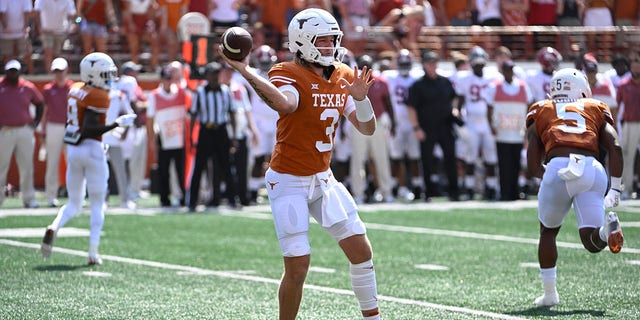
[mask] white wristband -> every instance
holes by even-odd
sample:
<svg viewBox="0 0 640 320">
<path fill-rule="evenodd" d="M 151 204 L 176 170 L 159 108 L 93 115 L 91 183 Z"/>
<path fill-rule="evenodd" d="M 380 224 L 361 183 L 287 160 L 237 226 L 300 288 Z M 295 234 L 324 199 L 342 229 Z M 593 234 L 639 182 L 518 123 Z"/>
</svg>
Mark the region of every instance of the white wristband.
<svg viewBox="0 0 640 320">
<path fill-rule="evenodd" d="M 366 98 L 362 100 L 358 100 L 354 99 L 355 104 L 356 108 L 356 117 L 359 122 L 367 122 L 373 119 L 375 115 L 370 101 L 368 97 L 364 97 Z"/>
<path fill-rule="evenodd" d="M 613 176 L 610 178 L 611 182 L 611 189 L 614 189 L 620 192 L 623 189 L 621 188 L 622 182 L 622 178 L 620 177 L 613 177 Z"/>
</svg>

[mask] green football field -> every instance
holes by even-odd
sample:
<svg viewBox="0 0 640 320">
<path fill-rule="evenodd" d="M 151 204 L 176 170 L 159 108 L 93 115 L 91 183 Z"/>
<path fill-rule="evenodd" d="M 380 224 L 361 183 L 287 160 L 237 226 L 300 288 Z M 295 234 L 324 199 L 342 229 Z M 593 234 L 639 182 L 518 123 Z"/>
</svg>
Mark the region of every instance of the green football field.
<svg viewBox="0 0 640 320">
<path fill-rule="evenodd" d="M 101 266 L 88 267 L 85 260 L 88 241 L 88 208 L 60 231 L 51 257 L 45 260 L 40 256 L 39 246 L 45 227 L 55 218 L 55 209 L 21 209 L 19 199 L 7 199 L 0 212 L 0 319 L 278 319 L 277 290 L 282 270 L 282 261 L 268 206 L 247 207 L 242 210 L 223 209 L 193 213 L 152 208 L 158 198 L 145 201 L 138 210 L 109 209 L 105 220 L 100 251 L 105 263 Z M 360 212 L 373 246 L 381 312 L 387 319 L 640 319 L 640 201 L 624 201 L 618 211 L 625 236 L 625 248 L 616 256 L 607 251 L 590 255 L 580 244 L 573 212 L 559 234 L 558 288 L 562 304 L 552 308 L 535 308 L 531 302 L 543 292 L 537 265 L 538 226 L 535 201 L 492 203 L 476 201 L 452 203 L 438 201 L 426 204 L 363 205 Z M 347 260 L 332 239 L 315 223 L 310 232 L 312 260 L 298 319 L 359 319 L 358 305 L 351 291 Z"/>
</svg>

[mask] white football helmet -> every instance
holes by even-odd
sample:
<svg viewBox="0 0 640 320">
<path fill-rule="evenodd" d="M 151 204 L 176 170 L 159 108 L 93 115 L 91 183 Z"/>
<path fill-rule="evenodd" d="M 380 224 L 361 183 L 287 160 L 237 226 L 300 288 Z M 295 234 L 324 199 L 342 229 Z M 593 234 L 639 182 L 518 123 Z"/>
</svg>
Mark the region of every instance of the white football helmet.
<svg viewBox="0 0 640 320">
<path fill-rule="evenodd" d="M 592 98 L 592 92 L 586 76 L 579 70 L 572 68 L 565 68 L 555 72 L 551 80 L 550 87 L 550 95 L 552 99 L 561 99 L 574 100 L 584 98 Z"/>
<path fill-rule="evenodd" d="M 253 53 L 254 63 L 260 70 L 267 73 L 276 62 L 278 58 L 275 50 L 267 45 L 262 45 Z"/>
<path fill-rule="evenodd" d="M 345 51 L 340 45 L 343 34 L 335 18 L 328 12 L 324 10 L 315 8 L 302 10 L 292 18 L 288 28 L 289 44 L 289 51 L 297 55 L 299 52 L 301 58 L 306 61 L 319 64 L 323 66 L 329 66 L 340 62 Z M 333 48 L 329 47 L 319 48 L 315 46 L 316 38 L 323 36 L 334 36 Z M 319 49 L 331 49 L 333 53 L 329 56 L 323 56 Z"/>
<path fill-rule="evenodd" d="M 398 72 L 402 77 L 406 77 L 409 76 L 413 63 L 413 55 L 409 50 L 405 49 L 401 49 L 398 53 L 396 57 L 396 63 L 398 71 Z"/>
<path fill-rule="evenodd" d="M 80 61 L 80 76 L 82 81 L 91 86 L 106 90 L 110 90 L 113 83 L 118 77 L 117 68 L 113 60 L 109 55 L 99 52 L 95 52 L 87 55 Z"/>
</svg>

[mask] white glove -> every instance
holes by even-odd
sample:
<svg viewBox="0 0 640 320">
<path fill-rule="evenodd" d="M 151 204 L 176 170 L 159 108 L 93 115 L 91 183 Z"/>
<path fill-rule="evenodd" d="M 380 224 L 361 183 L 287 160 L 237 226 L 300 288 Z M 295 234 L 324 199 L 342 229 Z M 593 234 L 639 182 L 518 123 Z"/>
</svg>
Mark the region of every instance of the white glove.
<svg viewBox="0 0 640 320">
<path fill-rule="evenodd" d="M 616 189 L 612 188 L 608 191 L 608 192 L 604 199 L 604 204 L 605 208 L 610 208 L 615 207 L 619 205 L 620 197 L 620 191 Z"/>
<path fill-rule="evenodd" d="M 135 118 L 136 120 L 137 115 L 133 114 L 126 114 L 118 117 L 115 121 L 118 125 L 120 127 L 129 127 L 133 125 L 134 123 Z"/>
</svg>

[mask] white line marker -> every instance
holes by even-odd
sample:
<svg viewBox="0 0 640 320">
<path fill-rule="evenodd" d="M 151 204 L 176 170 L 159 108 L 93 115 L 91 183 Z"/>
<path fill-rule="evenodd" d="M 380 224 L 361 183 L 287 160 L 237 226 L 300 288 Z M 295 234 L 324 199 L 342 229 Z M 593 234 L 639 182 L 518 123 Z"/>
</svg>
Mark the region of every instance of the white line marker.
<svg viewBox="0 0 640 320">
<path fill-rule="evenodd" d="M 626 263 L 634 265 L 640 265 L 640 260 L 627 260 Z"/>
<path fill-rule="evenodd" d="M 309 271 L 321 273 L 335 273 L 336 271 L 336 270 L 331 268 L 327 268 L 311 266 L 309 269 Z"/>
<path fill-rule="evenodd" d="M 5 238 L 38 238 L 43 237 L 45 232 L 46 228 L 42 227 L 43 228 L 14 228 L 0 229 L 0 237 Z M 90 235 L 90 231 L 86 229 L 75 228 L 71 227 L 67 228 L 66 227 L 59 230 L 57 237 L 87 237 Z"/>
<path fill-rule="evenodd" d="M 414 267 L 418 269 L 436 271 L 445 271 L 449 270 L 449 267 L 437 265 L 427 264 L 418 264 L 414 266 Z"/>
<path fill-rule="evenodd" d="M 530 268 L 539 268 L 539 263 L 531 262 L 523 262 L 519 264 L 521 266 L 519 267 Z"/>
<path fill-rule="evenodd" d="M 98 277 L 104 277 L 102 278 L 110 277 L 113 275 L 110 273 L 95 271 L 83 271 L 82 273 L 85 275 L 89 276 Z"/>
<path fill-rule="evenodd" d="M 273 279 L 256 276 L 236 274 L 232 272 L 208 270 L 194 267 L 171 264 L 109 255 L 100 255 L 104 261 L 112 261 L 172 270 L 214 275 L 223 278 L 227 278 L 279 285 L 281 279 Z M 425 307 L 427 308 L 447 311 L 468 314 L 475 316 L 481 316 L 495 319 L 518 320 L 523 320 L 527 319 L 509 315 L 490 312 L 461 307 L 449 306 L 416 300 L 379 295 L 378 300 L 391 302 L 408 305 Z M 313 285 L 304 284 L 306 289 L 336 294 L 348 295 L 353 296 L 353 292 L 349 290 Z M 40 246 L 39 244 L 21 242 L 10 240 L 0 239 L 0 244 L 8 245 L 18 247 L 30 248 L 39 250 Z M 85 257 L 87 252 L 57 247 L 53 247 L 54 252 Z"/>
</svg>

